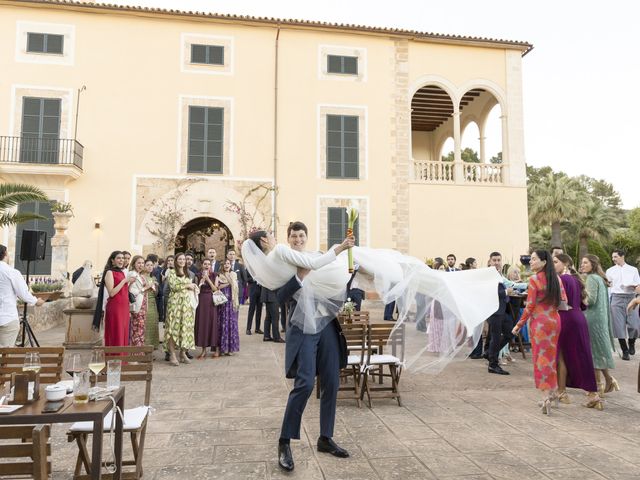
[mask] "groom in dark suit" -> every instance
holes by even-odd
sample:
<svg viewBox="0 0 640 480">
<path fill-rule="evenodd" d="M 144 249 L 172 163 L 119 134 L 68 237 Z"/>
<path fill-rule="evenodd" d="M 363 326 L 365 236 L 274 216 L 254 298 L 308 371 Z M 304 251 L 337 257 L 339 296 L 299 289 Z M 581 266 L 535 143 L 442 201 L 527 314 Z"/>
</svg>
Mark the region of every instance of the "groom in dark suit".
<svg viewBox="0 0 640 480">
<path fill-rule="evenodd" d="M 294 386 L 290 393 L 285 411 L 279 442 L 278 452 L 279 466 L 288 472 L 295 468 L 290 446 L 290 439 L 300 439 L 301 419 L 308 399 L 313 391 L 316 374 L 319 378 L 321 387 L 320 400 L 320 436 L 317 442 L 317 451 L 329 453 L 337 457 L 345 458 L 349 456 L 348 452 L 336 444 L 332 439 L 334 429 L 341 357 L 339 325 L 335 319 L 315 334 L 305 333 L 296 325 L 291 325 L 287 330 L 285 352 L 285 370 L 287 378 L 294 378 Z M 287 303 L 290 319 L 297 305 L 292 295 L 302 287 L 303 280 L 310 271 L 299 267 L 296 275 L 277 291 L 278 302 Z M 293 250 L 304 251 L 307 239 L 307 227 L 301 222 L 292 222 L 287 229 L 287 240 Z M 349 237 L 334 249 L 336 255 L 354 245 L 354 237 Z M 268 242 L 274 242 L 271 237 L 260 239 L 264 251 L 270 248 Z"/>
</svg>

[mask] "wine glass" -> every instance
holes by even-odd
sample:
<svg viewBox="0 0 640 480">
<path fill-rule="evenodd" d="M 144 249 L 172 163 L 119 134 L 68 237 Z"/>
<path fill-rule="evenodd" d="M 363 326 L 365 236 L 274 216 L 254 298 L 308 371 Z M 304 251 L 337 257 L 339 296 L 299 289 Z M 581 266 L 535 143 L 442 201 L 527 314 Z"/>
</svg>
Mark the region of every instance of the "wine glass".
<svg viewBox="0 0 640 480">
<path fill-rule="evenodd" d="M 23 364 L 22 372 L 27 372 L 32 371 L 37 374 L 41 369 L 41 363 L 39 353 L 35 352 L 29 352 L 25 354 L 24 366 Z"/>
<path fill-rule="evenodd" d="M 66 358 L 65 363 L 65 372 L 73 378 L 74 373 L 82 370 L 81 359 L 81 355 L 78 353 L 74 353 Z"/>
<path fill-rule="evenodd" d="M 91 358 L 89 365 L 89 369 L 94 373 L 95 377 L 95 382 L 97 385 L 97 377 L 100 372 L 104 369 L 106 365 L 105 361 L 104 352 L 103 350 L 93 350 Z"/>
</svg>

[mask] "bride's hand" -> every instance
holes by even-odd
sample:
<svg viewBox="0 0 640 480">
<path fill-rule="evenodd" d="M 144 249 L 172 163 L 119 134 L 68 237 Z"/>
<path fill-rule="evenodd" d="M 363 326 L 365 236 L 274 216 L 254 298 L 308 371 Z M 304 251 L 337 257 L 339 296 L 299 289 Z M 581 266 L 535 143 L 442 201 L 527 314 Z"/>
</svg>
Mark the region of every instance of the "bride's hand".
<svg viewBox="0 0 640 480">
<path fill-rule="evenodd" d="M 311 270 L 299 267 L 297 269 L 297 277 L 302 281 L 310 271 Z"/>
<path fill-rule="evenodd" d="M 336 255 L 337 255 L 343 251 L 348 249 L 354 246 L 355 244 L 355 238 L 353 235 L 345 238 L 344 240 L 335 250 Z"/>
</svg>

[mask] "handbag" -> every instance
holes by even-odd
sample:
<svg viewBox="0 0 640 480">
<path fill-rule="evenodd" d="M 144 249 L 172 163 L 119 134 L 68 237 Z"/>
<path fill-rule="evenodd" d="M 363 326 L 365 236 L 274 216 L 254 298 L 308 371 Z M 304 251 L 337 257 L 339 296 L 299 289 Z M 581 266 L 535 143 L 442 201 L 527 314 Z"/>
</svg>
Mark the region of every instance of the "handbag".
<svg viewBox="0 0 640 480">
<path fill-rule="evenodd" d="M 218 290 L 212 293 L 212 299 L 214 306 L 218 306 L 222 305 L 228 301 L 227 297 L 220 291 Z"/>
</svg>

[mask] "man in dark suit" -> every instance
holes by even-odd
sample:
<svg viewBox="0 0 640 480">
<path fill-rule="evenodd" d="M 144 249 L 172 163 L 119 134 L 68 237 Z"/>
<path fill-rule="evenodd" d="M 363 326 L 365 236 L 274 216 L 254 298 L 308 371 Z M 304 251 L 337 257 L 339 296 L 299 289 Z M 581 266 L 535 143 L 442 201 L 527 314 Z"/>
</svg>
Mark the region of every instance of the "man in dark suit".
<svg viewBox="0 0 640 480">
<path fill-rule="evenodd" d="M 510 343 L 512 335 L 513 320 L 507 314 L 507 310 L 508 298 L 504 284 L 501 281 L 498 285 L 499 309 L 488 318 L 490 343 L 489 341 L 488 357 L 489 363 L 488 372 L 507 376 L 509 372 L 504 370 L 499 364 L 498 357 L 500 350 Z M 500 252 L 492 252 L 490 256 L 489 265 L 495 267 L 500 274 L 502 270 L 502 258 Z"/>
<path fill-rule="evenodd" d="M 262 314 L 261 287 L 247 271 L 247 277 L 249 288 L 249 305 L 246 330 L 246 335 L 251 335 L 251 330 L 254 316 L 255 314 L 255 334 L 263 334 L 263 331 L 260 329 Z"/>
<path fill-rule="evenodd" d="M 445 269 L 445 271 L 449 272 L 458 271 L 459 269 L 455 267 L 457 259 L 455 255 L 453 254 L 448 254 L 446 258 L 447 265 Z"/>
<path fill-rule="evenodd" d="M 277 343 L 282 343 L 286 342 L 280 336 L 278 325 L 279 316 L 278 307 L 278 299 L 275 290 L 271 290 L 261 285 L 261 288 L 260 300 L 265 307 L 266 313 L 264 324 L 264 334 L 263 341 L 273 341 Z"/>
<path fill-rule="evenodd" d="M 290 447 L 290 439 L 300 439 L 301 419 L 308 399 L 313 391 L 316 375 L 318 375 L 321 387 L 320 424 L 320 436 L 317 442 L 317 451 L 329 453 L 337 457 L 344 458 L 349 456 L 348 452 L 337 445 L 332 439 L 334 428 L 341 356 L 339 333 L 339 326 L 335 319 L 315 334 L 304 333 L 297 325 L 290 325 L 287 331 L 285 354 L 285 370 L 287 378 L 295 378 L 294 387 L 290 392 L 285 412 L 279 441 L 278 454 L 280 467 L 288 472 L 294 469 L 294 463 Z M 280 303 L 287 302 L 290 320 L 296 308 L 296 303 L 292 296 L 302 287 L 302 281 L 309 271 L 298 267 L 297 274 L 289 282 L 279 289 L 277 296 Z M 287 240 L 293 250 L 304 251 L 307 239 L 307 227 L 301 222 L 292 222 L 287 229 Z M 336 255 L 354 245 L 354 237 L 350 237 L 333 250 Z M 275 241 L 271 239 L 262 239 L 263 244 Z"/>
<path fill-rule="evenodd" d="M 220 271 L 221 266 L 221 262 L 220 262 L 216 260 L 217 253 L 215 249 L 216 248 L 209 248 L 207 251 L 207 258 L 211 261 L 211 265 L 210 272 L 212 273 L 216 273 Z"/>
<path fill-rule="evenodd" d="M 232 249 L 227 252 L 226 258 L 230 261 L 231 265 L 231 271 L 234 271 L 236 273 L 238 284 L 238 294 L 240 303 L 243 303 L 243 296 L 244 288 L 247 282 L 247 275 L 246 270 L 242 264 L 236 258 L 236 252 Z"/>
</svg>

